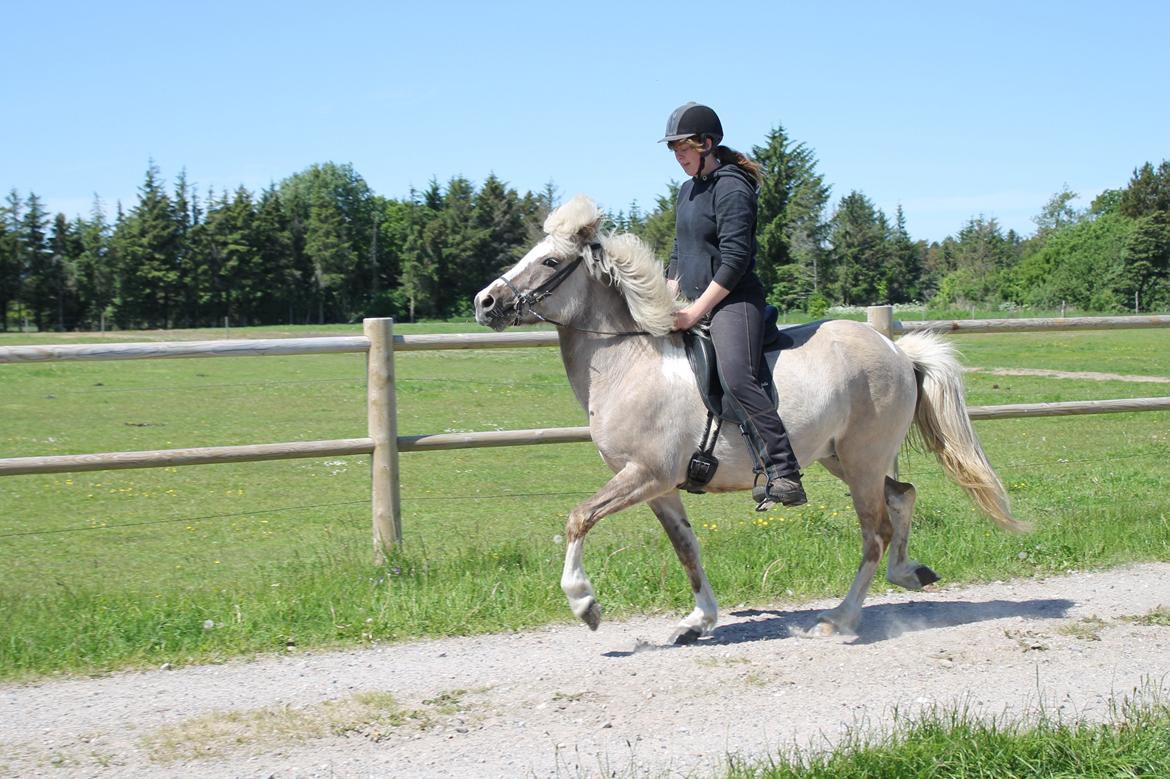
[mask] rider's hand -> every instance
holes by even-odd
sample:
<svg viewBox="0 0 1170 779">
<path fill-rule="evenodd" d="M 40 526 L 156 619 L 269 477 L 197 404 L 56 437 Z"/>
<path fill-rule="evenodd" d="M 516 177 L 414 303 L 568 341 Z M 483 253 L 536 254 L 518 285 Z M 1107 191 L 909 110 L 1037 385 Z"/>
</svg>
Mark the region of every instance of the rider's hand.
<svg viewBox="0 0 1170 779">
<path fill-rule="evenodd" d="M 692 305 L 674 312 L 674 330 L 679 331 L 691 330 L 703 317 L 704 313 L 696 310 L 696 306 Z"/>
</svg>

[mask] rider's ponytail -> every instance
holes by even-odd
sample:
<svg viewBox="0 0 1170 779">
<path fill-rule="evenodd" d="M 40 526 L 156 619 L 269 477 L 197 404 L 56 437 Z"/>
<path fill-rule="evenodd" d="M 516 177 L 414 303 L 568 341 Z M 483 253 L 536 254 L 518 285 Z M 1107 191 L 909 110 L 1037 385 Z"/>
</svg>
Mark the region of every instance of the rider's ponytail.
<svg viewBox="0 0 1170 779">
<path fill-rule="evenodd" d="M 734 164 L 752 177 L 758 184 L 762 184 L 763 178 L 761 167 L 758 163 L 742 153 L 720 144 L 714 151 L 715 156 L 721 164 Z"/>
</svg>

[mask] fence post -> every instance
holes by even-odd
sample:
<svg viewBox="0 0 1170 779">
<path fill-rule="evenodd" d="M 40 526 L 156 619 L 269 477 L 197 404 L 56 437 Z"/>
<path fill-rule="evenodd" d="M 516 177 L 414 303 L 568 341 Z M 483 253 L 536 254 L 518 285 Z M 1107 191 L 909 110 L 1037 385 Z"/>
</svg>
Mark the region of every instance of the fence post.
<svg viewBox="0 0 1170 779">
<path fill-rule="evenodd" d="M 367 396 L 368 434 L 374 443 L 371 464 L 373 544 L 376 564 L 385 562 L 387 552 L 402 541 L 401 512 L 395 390 L 394 383 L 393 318 L 368 318 L 363 320 L 363 332 L 369 340 L 367 363 Z"/>
<path fill-rule="evenodd" d="M 876 330 L 892 340 L 894 335 L 893 328 L 893 307 L 890 305 L 878 305 L 867 307 L 867 323 Z"/>
</svg>

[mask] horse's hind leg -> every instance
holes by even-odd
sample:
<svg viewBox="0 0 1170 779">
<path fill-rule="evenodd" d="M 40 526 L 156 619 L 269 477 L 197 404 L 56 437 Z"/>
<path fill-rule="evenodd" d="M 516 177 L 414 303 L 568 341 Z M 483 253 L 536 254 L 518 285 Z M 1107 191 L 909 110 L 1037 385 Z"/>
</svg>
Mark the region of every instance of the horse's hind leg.
<svg viewBox="0 0 1170 779">
<path fill-rule="evenodd" d="M 690 582 L 695 598 L 696 608 L 679 623 L 670 639 L 672 644 L 690 644 L 701 636 L 710 633 L 717 621 L 717 604 L 701 562 L 698 542 L 686 516 L 685 510 L 679 494 L 675 492 L 652 500 L 648 504 L 659 520 L 671 542 Z"/>
<path fill-rule="evenodd" d="M 600 519 L 660 494 L 666 489 L 648 470 L 635 463 L 628 463 L 596 494 L 573 509 L 566 524 L 566 553 L 561 584 L 574 614 L 585 622 L 593 631 L 600 625 L 601 612 L 594 596 L 593 588 L 582 566 L 584 537 Z"/>
<path fill-rule="evenodd" d="M 861 616 L 861 607 L 885 550 L 892 540 L 894 529 L 888 515 L 884 491 L 883 475 L 862 479 L 859 475 L 851 479 L 846 478 L 846 472 L 839 461 L 828 459 L 820 461 L 833 473 L 847 482 L 859 521 L 862 541 L 862 561 L 847 596 L 838 606 L 820 614 L 814 633 L 825 636 L 841 633 L 855 633 Z"/>
<path fill-rule="evenodd" d="M 909 589 L 916 590 L 939 580 L 938 575 L 928 567 L 908 558 L 908 542 L 916 494 L 914 486 L 888 477 L 885 481 L 885 501 L 892 531 L 888 555 L 887 580 L 893 584 Z"/>
</svg>

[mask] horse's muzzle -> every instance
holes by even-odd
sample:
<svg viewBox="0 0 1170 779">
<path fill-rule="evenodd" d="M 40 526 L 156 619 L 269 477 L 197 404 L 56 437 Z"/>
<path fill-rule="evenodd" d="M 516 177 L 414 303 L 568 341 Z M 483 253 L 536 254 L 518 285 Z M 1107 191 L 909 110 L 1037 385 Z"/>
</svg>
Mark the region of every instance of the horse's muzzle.
<svg viewBox="0 0 1170 779">
<path fill-rule="evenodd" d="M 474 302 L 475 315 L 477 323 L 490 327 L 494 330 L 501 331 L 511 324 L 515 314 L 514 305 L 502 302 L 498 296 L 492 294 L 492 287 L 496 285 L 491 285 L 476 295 Z"/>
</svg>

